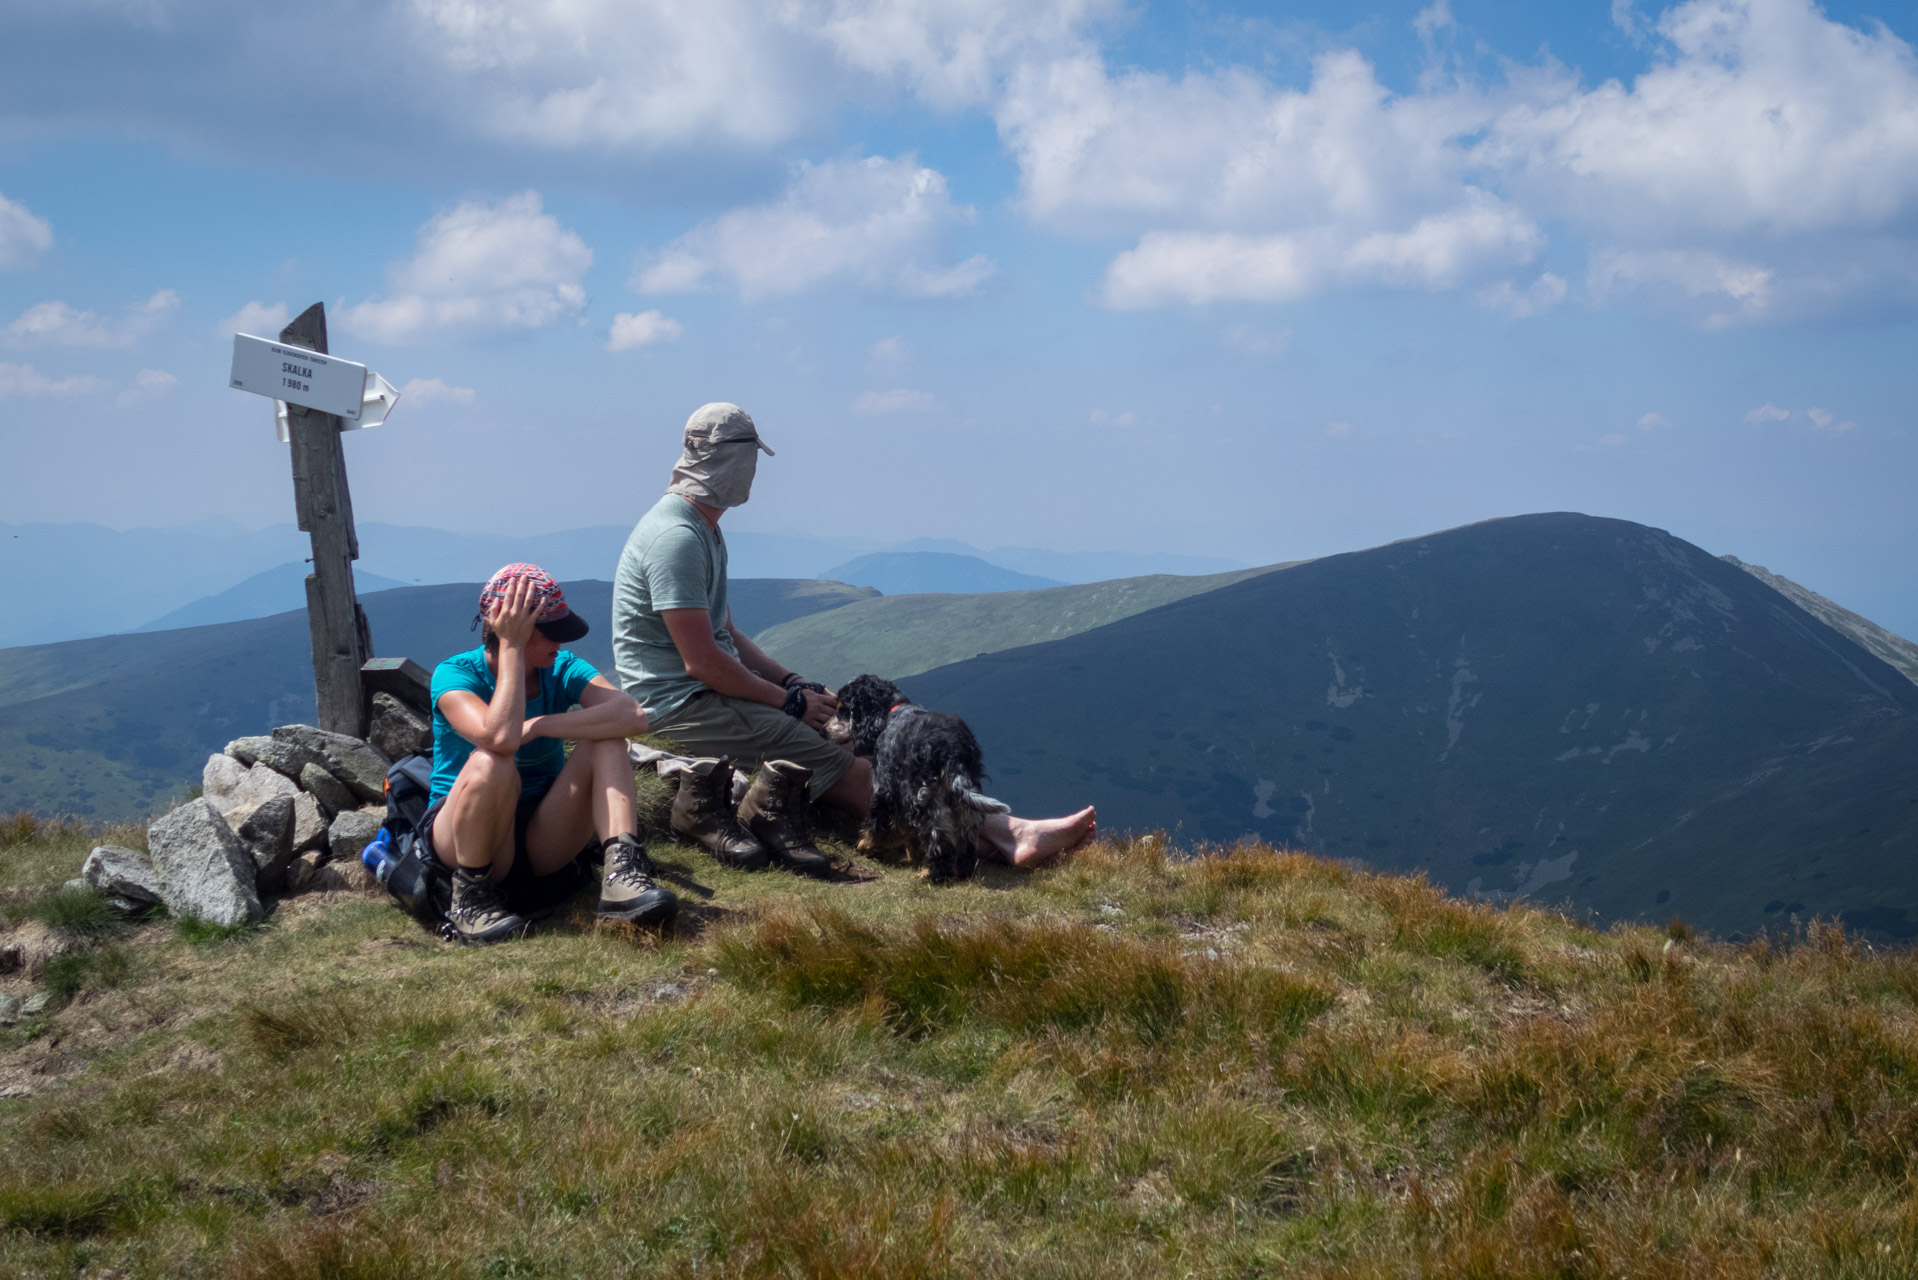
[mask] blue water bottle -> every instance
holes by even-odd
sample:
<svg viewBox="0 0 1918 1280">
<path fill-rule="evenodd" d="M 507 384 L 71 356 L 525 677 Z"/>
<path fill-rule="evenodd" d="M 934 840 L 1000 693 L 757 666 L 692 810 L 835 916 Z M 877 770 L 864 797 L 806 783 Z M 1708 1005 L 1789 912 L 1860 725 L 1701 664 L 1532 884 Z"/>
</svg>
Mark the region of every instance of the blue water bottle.
<svg viewBox="0 0 1918 1280">
<path fill-rule="evenodd" d="M 386 829 L 381 827 L 375 839 L 364 846 L 360 857 L 363 865 L 373 872 L 380 885 L 386 884 L 398 862 L 391 849 L 391 833 Z"/>
</svg>

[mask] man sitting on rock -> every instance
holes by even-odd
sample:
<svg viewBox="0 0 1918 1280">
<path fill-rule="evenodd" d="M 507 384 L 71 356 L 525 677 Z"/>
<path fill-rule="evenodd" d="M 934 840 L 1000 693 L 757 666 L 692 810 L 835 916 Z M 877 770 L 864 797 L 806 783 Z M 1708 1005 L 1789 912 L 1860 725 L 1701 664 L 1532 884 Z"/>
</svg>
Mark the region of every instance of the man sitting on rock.
<svg viewBox="0 0 1918 1280">
<path fill-rule="evenodd" d="M 637 836 L 634 778 L 626 738 L 646 731 L 647 719 L 636 703 L 561 644 L 587 634 L 586 622 L 571 612 L 557 583 L 536 565 L 514 563 L 493 574 L 481 595 L 482 646 L 440 662 L 432 678 L 434 753 L 431 802 L 421 824 L 427 850 L 454 872 L 449 921 L 461 942 L 484 945 L 516 936 L 527 927 L 523 912 L 557 901 L 578 882 L 581 851 L 595 834 L 603 844 L 605 863 L 597 915 L 602 919 L 663 926 L 676 913 L 677 897 L 655 883 L 653 866 Z M 563 742 L 576 743 L 569 759 Z"/>
<path fill-rule="evenodd" d="M 809 800 L 822 800 L 863 821 L 873 799 L 870 762 L 856 757 L 821 733 L 837 704 L 829 691 L 784 668 L 734 627 L 728 604 L 727 548 L 717 526 L 725 510 L 748 501 L 759 452 L 774 453 L 758 436 L 753 420 L 735 404 L 708 403 L 693 413 L 685 426 L 683 452 L 665 496 L 638 522 L 622 553 L 614 584 L 613 645 L 620 684 L 643 708 L 653 730 L 703 758 L 681 778 L 670 825 L 725 864 L 749 870 L 773 864 L 801 874 L 824 876 L 831 866 L 812 843 Z M 1029 865 L 1081 844 L 1096 832 L 1096 814 L 1090 806 L 1068 817 L 1035 821 L 999 814 L 987 819 L 985 854 L 1016 866 Z M 733 760 L 759 770 L 736 812 L 730 795 Z"/>
</svg>

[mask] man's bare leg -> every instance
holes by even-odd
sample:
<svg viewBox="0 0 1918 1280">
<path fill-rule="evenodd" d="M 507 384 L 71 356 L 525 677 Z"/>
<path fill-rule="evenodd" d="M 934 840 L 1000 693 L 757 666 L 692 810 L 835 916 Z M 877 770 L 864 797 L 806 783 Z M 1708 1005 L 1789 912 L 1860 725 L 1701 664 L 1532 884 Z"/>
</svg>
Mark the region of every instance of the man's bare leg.
<svg viewBox="0 0 1918 1280">
<path fill-rule="evenodd" d="M 1097 833 L 1096 809 L 1089 806 L 1073 815 L 1051 819 L 1026 819 L 1004 814 L 988 816 L 984 827 L 981 854 L 1020 869 L 1025 869 L 1077 848 L 1093 839 Z"/>
<path fill-rule="evenodd" d="M 635 779 L 624 738 L 577 742 L 568 761 L 541 802 L 527 828 L 528 865 L 535 875 L 549 875 L 572 860 L 594 835 L 603 841 L 637 833 Z"/>
</svg>

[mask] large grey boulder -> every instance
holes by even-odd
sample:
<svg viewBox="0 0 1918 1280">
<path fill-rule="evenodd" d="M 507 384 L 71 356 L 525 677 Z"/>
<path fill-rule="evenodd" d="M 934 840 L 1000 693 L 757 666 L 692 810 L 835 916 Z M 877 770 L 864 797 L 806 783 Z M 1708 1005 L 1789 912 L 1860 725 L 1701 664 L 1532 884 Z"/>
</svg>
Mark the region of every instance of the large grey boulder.
<svg viewBox="0 0 1918 1280">
<path fill-rule="evenodd" d="M 355 809 L 340 813 L 334 819 L 329 830 L 329 842 L 332 860 L 339 863 L 356 862 L 364 846 L 376 837 L 384 817 L 384 810 Z"/>
<path fill-rule="evenodd" d="M 255 764 L 249 768 L 240 782 L 223 801 L 213 801 L 214 807 L 222 812 L 235 832 L 258 806 L 271 799 L 296 796 L 300 792 L 296 784 L 265 764 Z"/>
<path fill-rule="evenodd" d="M 378 749 L 358 739 L 305 725 L 288 725 L 275 728 L 273 735 L 276 740 L 295 744 L 313 753 L 324 765 L 327 770 L 342 782 L 361 800 L 371 802 L 382 800 L 385 774 L 390 762 Z"/>
<path fill-rule="evenodd" d="M 154 865 L 160 874 L 162 900 L 172 915 L 230 927 L 259 922 L 265 914 L 256 890 L 257 868 L 250 853 L 218 810 L 204 799 L 188 802 L 152 823 L 147 837 Z"/>
<path fill-rule="evenodd" d="M 236 832 L 252 857 L 256 872 L 255 887 L 259 893 L 278 893 L 284 886 L 287 867 L 293 856 L 292 840 L 295 802 L 292 797 L 281 796 L 262 802 L 244 822 Z"/>
<path fill-rule="evenodd" d="M 269 747 L 273 740 L 268 734 L 238 738 L 229 742 L 224 749 L 225 754 L 235 759 L 243 765 L 250 766 L 258 760 L 261 752 Z"/>
<path fill-rule="evenodd" d="M 302 770 L 298 779 L 301 789 L 313 796 L 319 803 L 322 810 L 329 815 L 357 807 L 357 799 L 349 789 L 322 766 L 316 762 L 307 764 Z"/>
<path fill-rule="evenodd" d="M 292 848 L 297 853 L 309 850 L 321 850 L 323 855 L 326 847 L 330 815 L 324 812 L 316 799 L 308 793 L 302 792 L 294 796 L 294 823 L 292 837 Z"/>
<path fill-rule="evenodd" d="M 409 754 L 430 752 L 432 747 L 432 732 L 430 720 L 391 694 L 379 691 L 372 697 L 372 720 L 368 735 L 369 742 L 390 759 L 395 760 Z"/>
<path fill-rule="evenodd" d="M 209 757 L 203 769 L 202 782 L 202 796 L 223 810 L 230 806 L 229 797 L 245 778 L 248 771 L 247 765 L 226 754 L 214 754 Z"/>
<path fill-rule="evenodd" d="M 162 901 L 161 878 L 146 855 L 134 850 L 114 845 L 100 845 L 91 851 L 82 867 L 82 879 L 98 893 L 109 900 L 124 899 L 137 904 L 152 905 Z"/>
<path fill-rule="evenodd" d="M 310 749 L 298 743 L 267 737 L 253 737 L 228 744 L 227 753 L 236 757 L 251 756 L 250 763 L 256 766 L 264 766 L 297 783 L 306 766 L 320 763 L 320 757 Z M 237 753 L 235 747 L 242 747 Z"/>
</svg>

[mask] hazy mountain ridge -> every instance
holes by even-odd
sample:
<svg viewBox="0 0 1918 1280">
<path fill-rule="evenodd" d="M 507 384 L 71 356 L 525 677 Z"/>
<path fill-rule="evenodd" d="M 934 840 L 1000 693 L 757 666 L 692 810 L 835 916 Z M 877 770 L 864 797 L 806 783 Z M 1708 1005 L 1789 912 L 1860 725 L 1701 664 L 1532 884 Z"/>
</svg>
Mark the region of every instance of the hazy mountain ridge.
<svg viewBox="0 0 1918 1280">
<path fill-rule="evenodd" d="M 200 622 L 219 614 L 234 619 L 230 594 L 254 577 L 310 555 L 309 539 L 289 523 L 255 530 L 215 518 L 176 528 L 116 530 L 95 524 L 0 524 L 0 588 L 40 591 L 50 577 L 62 586 L 61 608 L 53 613 L 0 616 L 0 649 Z M 360 572 L 405 586 L 482 581 L 503 564 L 529 559 L 563 580 L 611 579 L 632 525 L 604 525 L 539 535 L 464 533 L 372 521 L 359 523 Z M 797 579 L 826 577 L 826 569 L 872 551 L 938 551 L 970 556 L 1007 570 L 1073 583 L 1158 572 L 1197 572 L 1238 566 L 1209 558 L 1115 552 L 1058 553 L 1031 548 L 984 550 L 957 542 L 922 539 L 891 545 L 860 538 L 826 538 L 790 531 L 726 530 L 733 578 Z M 304 605 L 303 594 L 289 599 L 261 601 L 256 617 Z"/>
<path fill-rule="evenodd" d="M 1793 581 L 1758 565 L 1750 564 L 1726 554 L 1721 559 L 1747 572 L 1771 586 L 1807 612 L 1851 639 L 1918 684 L 1918 645 L 1909 640 Z"/>
<path fill-rule="evenodd" d="M 1041 589 L 1065 585 L 1055 580 L 1010 570 L 987 562 L 975 556 L 945 552 L 917 551 L 871 553 L 821 571 L 821 577 L 876 589 L 887 595 L 934 593 L 965 594 Z"/>
<path fill-rule="evenodd" d="M 945 595 L 888 595 L 796 619 L 756 636 L 763 649 L 784 663 L 835 686 L 867 671 L 893 680 L 986 653 L 1036 644 L 1100 627 L 1124 617 L 1291 565 L 1279 565 L 1196 577 L 1157 575 L 1032 591 Z"/>
</svg>

